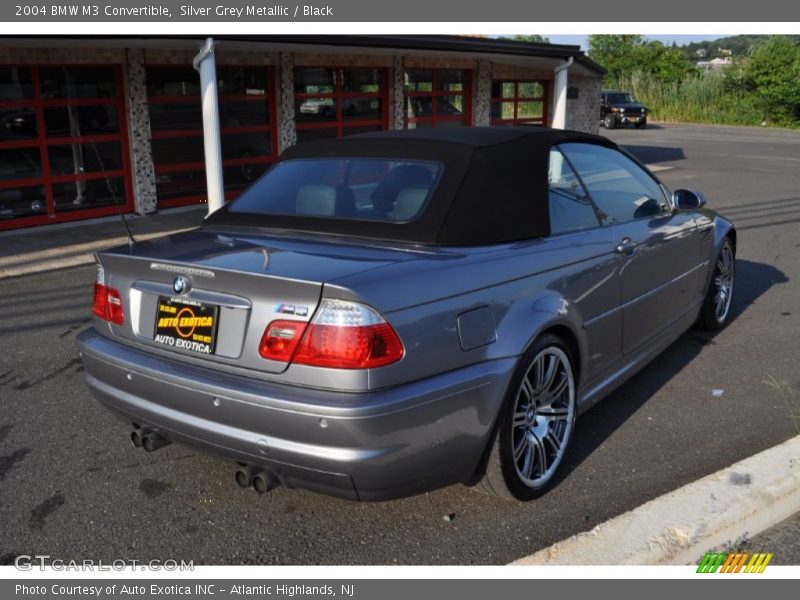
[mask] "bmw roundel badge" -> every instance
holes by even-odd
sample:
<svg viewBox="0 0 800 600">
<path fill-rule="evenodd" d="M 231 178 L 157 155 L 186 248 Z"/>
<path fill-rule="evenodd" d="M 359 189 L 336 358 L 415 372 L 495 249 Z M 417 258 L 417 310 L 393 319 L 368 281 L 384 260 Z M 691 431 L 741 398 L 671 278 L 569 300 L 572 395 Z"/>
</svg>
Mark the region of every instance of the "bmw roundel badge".
<svg viewBox="0 0 800 600">
<path fill-rule="evenodd" d="M 190 286 L 188 281 L 185 277 L 179 276 L 174 279 L 173 284 L 173 289 L 175 293 L 180 294 L 184 293 L 188 291 Z"/>
</svg>

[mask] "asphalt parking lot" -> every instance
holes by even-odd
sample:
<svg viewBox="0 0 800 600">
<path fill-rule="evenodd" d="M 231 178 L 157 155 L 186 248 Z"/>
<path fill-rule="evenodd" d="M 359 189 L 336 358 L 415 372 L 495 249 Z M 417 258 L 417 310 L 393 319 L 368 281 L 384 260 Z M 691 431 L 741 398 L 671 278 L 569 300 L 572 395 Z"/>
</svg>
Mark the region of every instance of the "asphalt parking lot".
<svg viewBox="0 0 800 600">
<path fill-rule="evenodd" d="M 601 131 L 659 170 L 658 174 L 670 188 L 686 187 L 705 191 L 709 205 L 733 219 L 739 230 L 737 280 L 732 323 L 716 336 L 691 330 L 644 370 L 578 421 L 575 437 L 557 485 L 541 499 L 523 506 L 507 503 L 458 486 L 395 502 L 361 504 L 298 490 L 278 489 L 264 497 L 235 487 L 231 465 L 174 445 L 150 455 L 131 448 L 128 428 L 99 408 L 88 394 L 74 344 L 75 335 L 88 325 L 94 268 L 80 267 L 0 281 L 0 564 L 10 563 L 17 554 L 46 554 L 59 559 L 184 559 L 206 564 L 504 564 L 542 548 L 797 434 L 800 418 L 800 374 L 797 367 L 800 329 L 800 132 L 656 124 L 646 130 Z"/>
</svg>

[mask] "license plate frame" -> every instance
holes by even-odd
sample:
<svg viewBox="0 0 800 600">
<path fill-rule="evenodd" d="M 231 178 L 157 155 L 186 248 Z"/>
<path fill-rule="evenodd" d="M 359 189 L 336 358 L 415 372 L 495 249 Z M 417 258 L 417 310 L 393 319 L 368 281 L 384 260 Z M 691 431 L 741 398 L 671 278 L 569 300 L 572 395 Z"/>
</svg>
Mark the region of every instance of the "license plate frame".
<svg viewBox="0 0 800 600">
<path fill-rule="evenodd" d="M 219 320 L 219 306 L 206 304 L 184 298 L 165 296 L 158 296 L 154 324 L 153 341 L 162 346 L 184 351 L 194 355 L 201 355 L 208 356 L 215 354 Z"/>
</svg>

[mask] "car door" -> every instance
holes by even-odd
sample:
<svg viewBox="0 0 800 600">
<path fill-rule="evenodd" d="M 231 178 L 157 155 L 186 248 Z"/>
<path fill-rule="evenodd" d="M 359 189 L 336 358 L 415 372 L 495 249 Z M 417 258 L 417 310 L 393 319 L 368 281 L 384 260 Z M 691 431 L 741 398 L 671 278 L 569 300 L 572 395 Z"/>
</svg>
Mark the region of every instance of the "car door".
<svg viewBox="0 0 800 600">
<path fill-rule="evenodd" d="M 616 245 L 615 252 L 620 256 L 619 283 L 622 317 L 622 354 L 628 354 L 635 351 L 692 309 L 698 300 L 699 254 L 700 239 L 694 217 L 691 213 L 674 211 L 663 187 L 650 173 L 625 154 L 615 149 L 593 144 L 563 144 L 561 148 L 574 167 L 599 210 L 601 220 L 610 231 Z"/>
<path fill-rule="evenodd" d="M 572 168 L 557 148 L 550 150 L 549 167 L 549 201 L 550 235 L 547 245 L 564 266 L 559 272 L 564 274 L 551 283 L 579 312 L 587 351 L 587 362 L 583 367 L 584 382 L 591 382 L 606 372 L 620 358 L 621 330 L 621 314 L 618 308 L 620 303 L 617 276 L 619 257 L 613 253 L 614 243 L 608 228 L 602 226 L 595 206 Z"/>
</svg>

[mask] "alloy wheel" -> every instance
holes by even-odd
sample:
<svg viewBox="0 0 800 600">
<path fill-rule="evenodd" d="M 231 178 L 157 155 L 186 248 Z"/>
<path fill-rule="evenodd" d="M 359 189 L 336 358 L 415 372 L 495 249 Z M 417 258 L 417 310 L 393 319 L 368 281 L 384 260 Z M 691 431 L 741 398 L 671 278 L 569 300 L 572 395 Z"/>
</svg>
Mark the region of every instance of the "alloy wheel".
<svg viewBox="0 0 800 600">
<path fill-rule="evenodd" d="M 714 274 L 714 313 L 718 321 L 722 323 L 726 320 L 730 307 L 733 293 L 734 279 L 734 258 L 733 251 L 729 243 L 725 243 L 722 248 L 718 257 Z"/>
<path fill-rule="evenodd" d="M 522 484 L 532 489 L 544 488 L 557 469 L 565 453 L 573 429 L 575 404 L 575 385 L 573 371 L 568 357 L 560 348 L 549 346 L 538 353 L 530 365 L 518 390 L 512 422 L 511 436 L 514 466 Z"/>
</svg>

